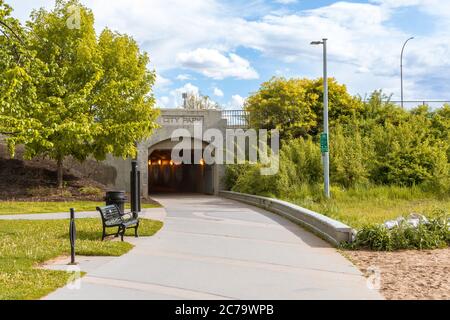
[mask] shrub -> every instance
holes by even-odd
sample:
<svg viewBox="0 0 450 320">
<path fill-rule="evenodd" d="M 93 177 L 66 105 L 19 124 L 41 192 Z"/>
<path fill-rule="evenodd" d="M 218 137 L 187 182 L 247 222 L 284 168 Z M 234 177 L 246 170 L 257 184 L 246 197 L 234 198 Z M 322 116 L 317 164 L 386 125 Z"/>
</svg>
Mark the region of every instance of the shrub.
<svg viewBox="0 0 450 320">
<path fill-rule="evenodd" d="M 73 196 L 70 190 L 66 189 L 60 189 L 59 191 L 58 189 L 58 193 L 61 197 L 66 198 L 71 198 Z"/>
<path fill-rule="evenodd" d="M 449 216 L 445 214 L 440 214 L 426 222 L 422 222 L 416 228 L 404 221 L 394 228 L 389 229 L 382 225 L 365 226 L 358 232 L 355 241 L 349 247 L 353 249 L 362 248 L 380 251 L 388 251 L 406 249 L 433 249 L 445 247 L 450 243 Z"/>
<path fill-rule="evenodd" d="M 320 147 L 310 138 L 306 139 L 300 138 L 289 141 L 283 145 L 280 154 L 280 166 L 279 171 L 276 175 L 270 176 L 264 176 L 260 174 L 261 166 L 248 164 L 238 165 L 229 165 L 226 167 L 225 184 L 228 189 L 238 192 L 261 195 L 269 195 L 284 198 L 298 196 L 303 192 L 304 196 L 306 197 L 312 194 L 321 195 L 320 186 L 316 188 L 322 179 L 322 171 Z M 302 190 L 301 186 L 305 187 Z"/>
<path fill-rule="evenodd" d="M 313 141 L 311 137 L 306 138 L 301 138 L 288 141 L 283 144 L 280 154 L 280 174 L 290 190 L 293 185 L 298 185 L 306 183 L 309 184 L 314 184 L 320 182 L 322 178 L 321 154 L 319 144 Z"/>
<path fill-rule="evenodd" d="M 102 196 L 104 191 L 99 188 L 91 186 L 86 186 L 79 189 L 80 194 L 88 196 Z"/>
<path fill-rule="evenodd" d="M 278 175 L 273 175 L 265 176 L 260 174 L 261 165 L 245 165 L 245 171 L 243 170 L 241 171 L 241 175 L 239 175 L 234 186 L 233 185 L 232 191 L 243 193 L 259 195 L 271 197 L 279 195 L 278 185 L 277 183 Z"/>
<path fill-rule="evenodd" d="M 447 188 L 449 183 L 449 173 L 450 167 L 447 156 L 448 141 L 442 140 L 435 138 L 430 130 L 430 120 L 423 115 L 416 115 L 412 114 L 409 120 L 396 125 L 388 124 L 385 126 L 374 127 L 371 134 L 371 139 L 375 147 L 374 165 L 371 174 L 371 178 L 375 183 L 386 184 L 399 184 L 408 186 L 426 183 L 433 185 Z"/>
<path fill-rule="evenodd" d="M 330 148 L 331 156 L 331 161 L 330 166 L 332 182 L 348 188 L 358 185 L 368 185 L 369 169 L 371 161 L 373 158 L 373 151 L 372 144 L 369 138 L 365 137 L 362 137 L 358 130 L 353 130 L 346 134 L 343 127 L 339 125 L 334 128 L 331 137 L 331 144 Z"/>
<path fill-rule="evenodd" d="M 225 186 L 227 190 L 231 190 L 235 185 L 240 176 L 244 175 L 245 173 L 251 166 L 250 164 L 243 164 L 241 165 L 236 164 L 232 165 L 227 165 L 225 168 L 225 174 L 223 179 Z"/>
</svg>

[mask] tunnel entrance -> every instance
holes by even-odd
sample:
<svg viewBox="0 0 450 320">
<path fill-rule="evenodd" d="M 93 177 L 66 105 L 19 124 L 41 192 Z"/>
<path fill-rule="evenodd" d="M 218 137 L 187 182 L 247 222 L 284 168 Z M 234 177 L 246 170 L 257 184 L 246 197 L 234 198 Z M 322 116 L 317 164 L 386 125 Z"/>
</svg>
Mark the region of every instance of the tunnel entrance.
<svg viewBox="0 0 450 320">
<path fill-rule="evenodd" d="M 156 149 L 149 155 L 148 164 L 148 179 L 149 193 L 191 193 L 214 194 L 213 173 L 214 166 L 206 165 L 203 160 L 198 164 L 176 164 L 171 159 L 171 149 Z"/>
</svg>

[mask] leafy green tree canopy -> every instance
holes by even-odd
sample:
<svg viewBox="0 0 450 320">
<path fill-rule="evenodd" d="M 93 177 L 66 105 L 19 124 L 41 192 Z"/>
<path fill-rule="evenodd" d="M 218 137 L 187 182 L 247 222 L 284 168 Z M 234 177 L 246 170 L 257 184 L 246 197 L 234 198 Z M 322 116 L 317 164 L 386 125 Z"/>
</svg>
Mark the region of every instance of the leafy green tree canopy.
<svg viewBox="0 0 450 320">
<path fill-rule="evenodd" d="M 248 98 L 244 108 L 250 112 L 250 124 L 253 128 L 262 129 L 279 129 L 280 133 L 283 138 L 294 138 L 317 134 L 322 129 L 323 109 L 323 79 L 312 80 L 308 79 L 289 79 L 274 77 L 269 81 L 262 84 L 259 90 Z M 329 98 L 330 102 L 329 113 L 331 121 L 345 121 L 352 118 L 354 114 L 360 111 L 362 107 L 360 99 L 351 96 L 347 91 L 346 87 L 337 83 L 335 79 L 329 78 Z"/>
<path fill-rule="evenodd" d="M 39 124 L 29 117 L 28 111 L 31 106 L 37 106 L 36 92 L 36 88 L 39 84 L 41 72 L 44 66 L 41 62 L 34 59 L 34 54 L 29 48 L 26 34 L 18 20 L 11 17 L 12 8 L 0 0 L 0 134 L 5 135 L 9 137 L 9 144 L 11 153 L 14 153 L 14 144 L 33 139 L 33 137 L 39 136 Z"/>
<path fill-rule="evenodd" d="M 27 158 L 42 155 L 56 160 L 58 164 L 58 184 L 62 187 L 62 168 L 64 159 L 70 155 L 81 161 L 91 156 L 101 161 L 110 153 L 116 156 L 127 157 L 136 155 L 136 142 L 148 137 L 156 126 L 155 122 L 158 112 L 153 108 L 155 101 L 151 92 L 155 79 L 155 73 L 148 71 L 149 56 L 141 52 L 137 44 L 132 38 L 106 29 L 97 37 L 94 27 L 94 17 L 91 11 L 80 4 L 78 0 L 57 0 L 53 11 L 42 9 L 33 12 L 31 19 L 27 24 L 28 29 L 26 33 L 28 50 L 35 53 L 34 60 L 43 65 L 40 76 L 36 78 L 33 89 L 33 103 L 18 107 L 8 106 L 5 111 L 16 119 L 29 119 L 22 122 L 8 138 L 9 145 L 25 144 Z"/>
</svg>

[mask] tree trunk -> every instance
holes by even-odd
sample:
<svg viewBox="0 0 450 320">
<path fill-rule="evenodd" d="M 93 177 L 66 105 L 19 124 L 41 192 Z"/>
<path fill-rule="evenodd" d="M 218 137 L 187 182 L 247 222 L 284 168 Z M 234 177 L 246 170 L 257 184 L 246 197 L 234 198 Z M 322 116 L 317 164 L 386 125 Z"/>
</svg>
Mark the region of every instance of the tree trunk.
<svg viewBox="0 0 450 320">
<path fill-rule="evenodd" d="M 57 160 L 57 184 L 59 189 L 62 189 L 63 187 L 63 158 Z"/>
</svg>

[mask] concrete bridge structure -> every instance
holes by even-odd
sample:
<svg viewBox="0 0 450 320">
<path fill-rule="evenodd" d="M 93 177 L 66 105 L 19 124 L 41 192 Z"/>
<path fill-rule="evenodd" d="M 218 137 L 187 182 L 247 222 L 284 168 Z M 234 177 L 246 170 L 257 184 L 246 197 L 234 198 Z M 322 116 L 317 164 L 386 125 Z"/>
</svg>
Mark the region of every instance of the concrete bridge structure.
<svg viewBox="0 0 450 320">
<path fill-rule="evenodd" d="M 150 193 L 183 193 L 216 194 L 221 190 L 222 178 L 224 174 L 224 165 L 206 165 L 203 160 L 196 164 L 177 164 L 170 160 L 173 148 L 180 142 L 171 140 L 172 133 L 176 130 L 183 129 L 186 135 L 192 136 L 193 155 L 197 150 L 200 154 L 211 143 L 203 139 L 203 133 L 210 129 L 215 129 L 222 133 L 222 137 L 226 137 L 226 129 L 246 128 L 245 112 L 236 110 L 225 111 L 214 110 L 162 109 L 158 122 L 160 126 L 150 138 L 138 144 L 138 166 L 141 173 L 141 195 L 145 197 Z M 112 189 L 129 191 L 131 159 L 123 159 L 110 156 L 102 164 L 101 173 L 96 176 L 99 181 L 106 184 Z"/>
</svg>

